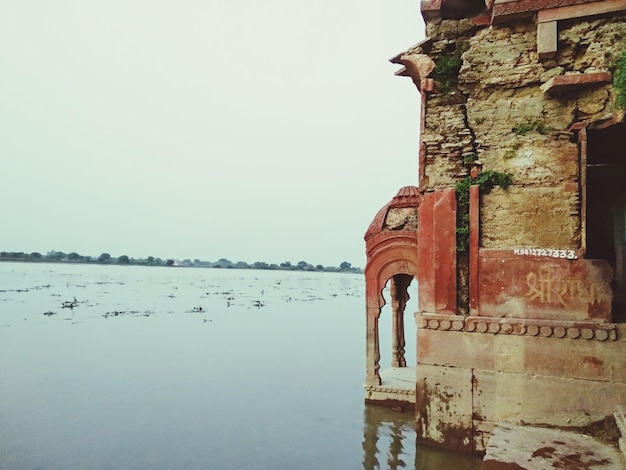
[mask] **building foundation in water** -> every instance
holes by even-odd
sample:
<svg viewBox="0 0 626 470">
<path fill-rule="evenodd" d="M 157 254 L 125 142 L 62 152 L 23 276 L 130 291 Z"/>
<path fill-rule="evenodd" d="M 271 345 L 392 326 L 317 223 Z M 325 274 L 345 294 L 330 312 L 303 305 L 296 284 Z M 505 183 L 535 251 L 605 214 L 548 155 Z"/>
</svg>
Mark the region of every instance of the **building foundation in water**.
<svg viewBox="0 0 626 470">
<path fill-rule="evenodd" d="M 626 72 L 626 2 L 619 0 L 466 0 L 422 0 L 427 39 L 391 60 L 403 67 L 396 74 L 411 77 L 422 99 L 418 186 L 404 188 L 379 212 L 366 233 L 367 363 L 366 396 L 370 401 L 415 403 L 417 438 L 421 442 L 472 452 L 484 452 L 494 431 L 501 423 L 565 428 L 590 426 L 611 417 L 626 399 L 626 125 L 624 115 Z M 406 289 L 414 278 L 418 284 L 417 355 L 414 396 L 386 381 L 380 367 L 378 320 L 384 303 L 382 288 L 392 279 L 393 369 L 403 368 L 403 326 Z"/>
</svg>

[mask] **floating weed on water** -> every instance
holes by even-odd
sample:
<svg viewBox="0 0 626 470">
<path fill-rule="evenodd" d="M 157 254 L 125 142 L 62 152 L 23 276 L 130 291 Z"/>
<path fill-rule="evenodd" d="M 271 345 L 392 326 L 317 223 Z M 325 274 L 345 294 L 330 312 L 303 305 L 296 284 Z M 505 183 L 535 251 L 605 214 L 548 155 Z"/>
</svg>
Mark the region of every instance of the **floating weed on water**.
<svg viewBox="0 0 626 470">
<path fill-rule="evenodd" d="M 254 300 L 256 301 L 253 301 L 253 306 L 260 309 L 260 308 L 265 306 L 266 305 L 262 302 L 258 300 Z"/>
<path fill-rule="evenodd" d="M 117 317 L 121 315 L 124 315 L 128 312 L 120 311 L 111 311 L 113 312 L 108 312 L 103 315 L 104 318 L 115 317 Z"/>
<path fill-rule="evenodd" d="M 62 308 L 68 308 L 72 309 L 78 306 L 78 301 L 75 296 L 72 301 L 64 301 L 62 304 Z"/>
<path fill-rule="evenodd" d="M 140 316 L 147 317 L 152 315 L 155 313 L 152 311 L 146 310 L 142 312 L 137 310 L 116 310 L 105 313 L 102 317 L 107 318 L 125 316 Z"/>
</svg>

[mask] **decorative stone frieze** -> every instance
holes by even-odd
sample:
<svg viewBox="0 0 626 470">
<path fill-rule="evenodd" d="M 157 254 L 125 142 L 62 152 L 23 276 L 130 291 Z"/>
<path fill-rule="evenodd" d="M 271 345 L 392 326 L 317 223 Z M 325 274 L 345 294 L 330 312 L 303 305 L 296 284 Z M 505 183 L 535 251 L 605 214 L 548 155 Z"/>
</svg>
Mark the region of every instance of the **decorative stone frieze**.
<svg viewBox="0 0 626 470">
<path fill-rule="evenodd" d="M 590 322 L 577 322 L 546 320 L 538 320 L 503 318 L 504 319 L 475 316 L 465 318 L 465 331 L 469 332 L 512 335 L 565 339 L 574 339 L 604 341 L 617 341 L 616 324 L 601 324 Z"/>
<path fill-rule="evenodd" d="M 366 385 L 364 390 L 367 392 L 376 392 L 395 395 L 410 396 L 415 396 L 415 389 L 404 389 L 389 387 L 382 386 Z"/>
<path fill-rule="evenodd" d="M 495 318 L 480 316 L 468 316 L 415 313 L 417 328 L 442 331 L 464 331 L 474 333 L 499 334 L 564 339 L 574 339 L 604 341 L 617 341 L 617 335 L 616 324 L 612 323 L 577 322 L 565 321 L 504 318 Z"/>
<path fill-rule="evenodd" d="M 415 313 L 416 325 L 420 328 L 439 330 L 446 331 L 464 331 L 465 327 L 465 317 L 461 315 L 451 315 L 427 313 Z"/>
</svg>

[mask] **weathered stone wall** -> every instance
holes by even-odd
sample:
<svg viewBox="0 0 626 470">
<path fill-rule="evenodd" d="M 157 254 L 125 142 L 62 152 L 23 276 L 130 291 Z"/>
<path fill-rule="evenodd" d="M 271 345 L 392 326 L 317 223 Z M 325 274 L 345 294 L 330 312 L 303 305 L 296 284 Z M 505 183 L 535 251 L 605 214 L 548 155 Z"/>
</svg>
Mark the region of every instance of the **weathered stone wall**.
<svg viewBox="0 0 626 470">
<path fill-rule="evenodd" d="M 420 278 L 420 312 L 416 317 L 418 325 L 418 358 L 416 388 L 416 427 L 419 441 L 470 451 L 483 451 L 496 422 L 506 422 L 556 426 L 585 426 L 611 415 L 617 404 L 626 400 L 626 376 L 623 361 L 626 351 L 626 328 L 612 322 L 612 270 L 608 261 L 581 259 L 585 171 L 578 130 L 599 128 L 620 121 L 624 114 L 614 109 L 615 98 L 608 71 L 626 44 L 626 14 L 558 19 L 555 53 L 544 47 L 544 30 L 538 35 L 539 15 L 527 10 L 524 16 L 501 18 L 489 25 L 493 18 L 455 21 L 426 16 L 427 41 L 408 53 L 428 55 L 437 65 L 427 78 L 418 75 L 424 102 L 420 187 L 428 193 L 448 189 L 469 176 L 473 166 L 510 174 L 514 183 L 506 190 L 497 187 L 480 197 L 480 208 L 469 222 L 474 234 L 480 222 L 480 244 L 457 256 L 457 315 L 446 315 L 438 305 L 422 301 L 422 297 L 433 292 L 430 272 Z M 419 227 L 423 230 L 435 215 L 421 212 Z M 419 266 L 433 264 L 421 250 L 418 254 Z M 419 246 L 435 246 L 424 236 Z M 514 1 L 498 3 L 515 7 Z"/>
<path fill-rule="evenodd" d="M 477 25 L 468 20 L 455 21 L 434 19 L 427 22 L 427 34 L 430 40 L 423 44 L 418 52 L 426 53 L 438 64 L 443 57 L 460 56 L 462 62 L 457 79 L 451 80 L 451 90 L 441 91 L 450 86 L 433 72 L 435 91 L 427 94 L 422 141 L 426 152 L 420 185 L 423 189 L 434 190 L 450 187 L 469 174 L 469 165 L 475 154 L 484 169 L 510 173 L 514 182 L 509 191 L 495 190 L 481 198 L 481 246 L 487 248 L 536 247 L 575 249 L 580 247 L 579 151 L 575 132 L 570 131 L 571 125 L 582 120 L 600 124 L 613 116 L 611 84 L 601 84 L 561 91 L 544 91 L 540 86 L 556 75 L 607 71 L 624 45 L 626 34 L 626 16 L 586 18 L 559 22 L 558 53 L 552 58 L 540 60 L 537 53 L 537 25 L 535 15 L 524 18 L 490 26 Z"/>
<path fill-rule="evenodd" d="M 626 370 L 624 362 L 626 346 L 623 329 L 617 332 L 618 340 L 573 338 L 543 337 L 541 332 L 537 335 L 458 331 L 440 331 L 429 327 L 420 329 L 418 336 L 417 399 L 416 404 L 418 441 L 468 451 L 480 452 L 484 450 L 495 424 L 503 422 L 564 427 L 586 426 L 601 420 L 615 411 L 615 404 L 626 400 Z M 418 319 L 424 323 L 433 320 Z"/>
</svg>

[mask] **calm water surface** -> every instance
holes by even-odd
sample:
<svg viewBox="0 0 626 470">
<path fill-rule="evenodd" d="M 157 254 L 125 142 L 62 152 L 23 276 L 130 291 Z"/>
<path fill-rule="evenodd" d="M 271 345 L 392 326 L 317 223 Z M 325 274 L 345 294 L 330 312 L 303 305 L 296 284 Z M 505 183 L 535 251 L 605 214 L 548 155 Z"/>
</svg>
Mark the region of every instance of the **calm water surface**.
<svg viewBox="0 0 626 470">
<path fill-rule="evenodd" d="M 363 405 L 365 319 L 362 276 L 348 274 L 50 264 L 0 263 L 0 469 L 376 469 L 381 468 L 478 469 L 480 459 L 416 446 L 412 414 Z M 74 308 L 63 308 L 63 303 L 75 304 Z"/>
</svg>

